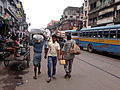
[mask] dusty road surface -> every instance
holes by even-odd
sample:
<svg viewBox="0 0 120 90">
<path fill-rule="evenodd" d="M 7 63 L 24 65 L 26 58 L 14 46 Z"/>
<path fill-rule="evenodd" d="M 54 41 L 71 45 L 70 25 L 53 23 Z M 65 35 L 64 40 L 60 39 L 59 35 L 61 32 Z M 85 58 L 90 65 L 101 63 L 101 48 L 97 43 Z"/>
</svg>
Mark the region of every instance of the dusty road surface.
<svg viewBox="0 0 120 90">
<path fill-rule="evenodd" d="M 59 61 L 57 64 L 57 71 L 56 80 L 52 80 L 50 83 L 46 83 L 47 77 L 47 59 L 46 61 L 43 57 L 42 62 L 42 66 L 41 75 L 39 75 L 37 80 L 34 80 L 33 77 L 33 69 L 32 60 L 31 62 L 30 65 L 30 67 L 22 71 L 16 71 L 16 69 L 15 67 L 17 66 L 15 62 L 11 62 L 10 64 L 12 64 L 7 68 L 5 68 L 3 62 L 0 62 L 0 90 L 120 90 L 120 62 L 119 58 L 115 58 L 107 55 L 103 55 L 100 53 L 89 53 L 86 51 L 81 51 L 81 55 L 76 56 L 76 57 L 74 61 L 72 75 L 71 79 L 65 79 L 64 76 L 65 74 L 64 69 L 62 65 L 59 65 Z M 32 54 L 33 54 L 32 47 L 31 49 L 31 60 L 33 59 Z"/>
</svg>

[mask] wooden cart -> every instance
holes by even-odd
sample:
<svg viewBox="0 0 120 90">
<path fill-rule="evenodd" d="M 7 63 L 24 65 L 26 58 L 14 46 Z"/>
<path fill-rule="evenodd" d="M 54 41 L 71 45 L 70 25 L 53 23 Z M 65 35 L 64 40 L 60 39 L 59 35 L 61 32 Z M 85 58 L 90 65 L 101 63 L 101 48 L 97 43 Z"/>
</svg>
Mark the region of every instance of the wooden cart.
<svg viewBox="0 0 120 90">
<path fill-rule="evenodd" d="M 21 51 L 20 55 L 15 57 L 14 56 L 13 54 L 9 54 L 10 53 L 6 51 L 3 53 L 8 53 L 9 55 L 8 54 L 5 58 L 4 56 L 4 63 L 5 67 L 8 67 L 10 62 L 11 61 L 15 61 L 13 60 L 18 61 L 26 61 L 27 67 L 29 67 L 30 59 L 30 48 L 28 46 L 27 48 L 23 47 L 18 49 L 20 50 L 24 50 L 24 52 Z"/>
</svg>

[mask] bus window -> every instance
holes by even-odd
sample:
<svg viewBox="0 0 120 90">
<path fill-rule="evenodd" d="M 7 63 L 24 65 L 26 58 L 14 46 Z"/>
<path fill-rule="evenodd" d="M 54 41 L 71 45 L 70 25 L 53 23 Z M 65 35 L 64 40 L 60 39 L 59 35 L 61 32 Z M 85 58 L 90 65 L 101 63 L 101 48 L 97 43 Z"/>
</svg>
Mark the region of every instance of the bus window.
<svg viewBox="0 0 120 90">
<path fill-rule="evenodd" d="M 71 33 L 70 32 L 66 32 L 66 36 L 71 36 Z"/>
<path fill-rule="evenodd" d="M 82 37 L 82 32 L 81 33 L 80 31 L 79 36 Z"/>
<path fill-rule="evenodd" d="M 72 33 L 72 36 L 78 36 L 78 34 L 76 33 Z"/>
<path fill-rule="evenodd" d="M 102 34 L 103 34 L 102 30 L 99 30 L 98 33 L 98 38 L 102 38 Z"/>
<path fill-rule="evenodd" d="M 97 37 L 97 31 L 94 31 L 93 36 L 93 37 Z"/>
<path fill-rule="evenodd" d="M 118 30 L 114 29 L 111 29 L 110 32 L 110 38 L 116 38 L 116 31 Z"/>
<path fill-rule="evenodd" d="M 109 38 L 109 30 L 104 30 L 103 33 L 103 37 L 105 38 Z"/>
<path fill-rule="evenodd" d="M 82 37 L 85 37 L 85 33 L 86 34 L 84 31 Z"/>
<path fill-rule="evenodd" d="M 117 36 L 118 39 L 120 39 L 120 29 L 118 29 Z"/>
<path fill-rule="evenodd" d="M 92 30 L 89 34 L 89 37 L 93 37 L 93 33 Z"/>
<path fill-rule="evenodd" d="M 89 37 L 89 33 L 90 34 L 88 30 L 86 33 L 86 37 Z"/>
</svg>

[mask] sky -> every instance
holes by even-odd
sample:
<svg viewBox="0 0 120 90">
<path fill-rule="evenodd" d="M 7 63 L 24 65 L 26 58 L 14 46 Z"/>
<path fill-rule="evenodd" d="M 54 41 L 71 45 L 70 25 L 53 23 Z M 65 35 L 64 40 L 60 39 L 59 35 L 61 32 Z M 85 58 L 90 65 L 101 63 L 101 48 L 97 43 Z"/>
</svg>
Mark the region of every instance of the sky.
<svg viewBox="0 0 120 90">
<path fill-rule="evenodd" d="M 84 0 L 19 0 L 22 1 L 23 5 L 27 18 L 27 22 L 32 24 L 31 25 L 29 28 L 29 29 L 34 28 L 39 28 L 43 27 L 45 28 L 50 21 L 53 20 L 60 20 L 61 16 L 62 14 L 63 16 L 63 11 L 66 7 L 70 6 L 77 7 L 81 7 Z"/>
</svg>

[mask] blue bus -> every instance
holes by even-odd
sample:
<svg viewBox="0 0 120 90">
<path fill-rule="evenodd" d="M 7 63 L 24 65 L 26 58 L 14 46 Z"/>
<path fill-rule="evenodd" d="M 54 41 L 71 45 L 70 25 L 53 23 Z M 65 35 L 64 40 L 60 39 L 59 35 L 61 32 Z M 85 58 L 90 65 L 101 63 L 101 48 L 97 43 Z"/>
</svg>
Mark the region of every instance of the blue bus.
<svg viewBox="0 0 120 90">
<path fill-rule="evenodd" d="M 103 51 L 115 54 L 120 55 L 120 25 L 114 25 L 110 26 L 105 26 L 101 27 L 87 28 L 81 29 L 79 32 L 79 37 L 80 35 L 79 42 L 80 40 L 79 46 L 82 48 L 80 49 L 86 48 L 88 48 L 86 49 L 90 52 L 93 52 L 95 50 L 99 51 Z"/>
<path fill-rule="evenodd" d="M 79 44 L 79 31 L 73 30 L 66 30 L 64 31 L 67 37 L 67 35 L 70 35 L 73 40 L 75 40 L 76 43 Z M 65 39 L 67 39 L 66 36 Z"/>
<path fill-rule="evenodd" d="M 81 49 L 86 48 L 88 48 L 86 49 L 90 52 L 93 52 L 94 50 L 98 51 L 102 51 L 117 55 L 119 55 L 120 57 L 120 24 L 116 25 L 106 26 L 98 27 L 88 28 L 84 28 L 80 30 L 76 31 L 77 30 L 66 30 L 65 32 L 70 34 L 72 37 L 72 39 L 76 40 Z M 75 36 L 78 38 L 73 37 Z"/>
</svg>

